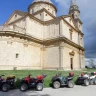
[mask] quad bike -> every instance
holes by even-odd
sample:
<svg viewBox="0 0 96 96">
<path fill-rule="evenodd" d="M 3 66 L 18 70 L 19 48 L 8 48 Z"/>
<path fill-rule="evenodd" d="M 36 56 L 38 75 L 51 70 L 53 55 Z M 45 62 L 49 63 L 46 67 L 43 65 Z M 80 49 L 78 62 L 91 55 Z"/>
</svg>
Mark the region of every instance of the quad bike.
<svg viewBox="0 0 96 96">
<path fill-rule="evenodd" d="M 6 75 L 1 75 L 0 78 L 0 90 L 1 88 L 3 92 L 7 92 L 10 88 L 11 89 L 15 88 L 15 84 L 16 80 L 15 76 L 10 76 L 5 79 L 1 77 L 5 76 Z"/>
<path fill-rule="evenodd" d="M 85 74 L 83 73 L 77 78 L 76 83 L 78 85 L 83 85 L 87 86 L 95 84 L 96 86 L 96 72 L 92 72 L 89 74 Z"/>
<path fill-rule="evenodd" d="M 26 91 L 31 88 L 34 88 L 38 91 L 42 91 L 44 86 L 44 78 L 47 76 L 44 74 L 40 75 L 42 76 L 37 76 L 37 78 L 34 78 L 30 76 L 30 75 L 24 78 L 23 77 L 20 83 L 21 87 L 20 85 L 20 90 L 22 91 Z"/>
<path fill-rule="evenodd" d="M 52 78 L 52 82 L 53 88 L 57 89 L 61 87 L 62 86 L 68 86 L 68 88 L 73 88 L 74 86 L 73 78 L 74 74 L 73 72 L 69 73 L 69 76 L 65 77 L 62 77 L 61 74 L 57 74 Z"/>
</svg>

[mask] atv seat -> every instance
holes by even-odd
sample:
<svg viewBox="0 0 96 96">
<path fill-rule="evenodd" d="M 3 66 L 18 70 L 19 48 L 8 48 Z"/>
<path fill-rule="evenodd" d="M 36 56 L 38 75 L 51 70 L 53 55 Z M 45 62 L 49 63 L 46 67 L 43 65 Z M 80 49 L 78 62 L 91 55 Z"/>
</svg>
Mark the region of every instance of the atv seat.
<svg viewBox="0 0 96 96">
<path fill-rule="evenodd" d="M 70 72 L 69 75 L 69 77 L 73 77 L 74 76 L 74 72 Z"/>
<path fill-rule="evenodd" d="M 11 76 L 7 77 L 7 80 L 14 79 L 15 79 L 15 76 Z"/>
</svg>

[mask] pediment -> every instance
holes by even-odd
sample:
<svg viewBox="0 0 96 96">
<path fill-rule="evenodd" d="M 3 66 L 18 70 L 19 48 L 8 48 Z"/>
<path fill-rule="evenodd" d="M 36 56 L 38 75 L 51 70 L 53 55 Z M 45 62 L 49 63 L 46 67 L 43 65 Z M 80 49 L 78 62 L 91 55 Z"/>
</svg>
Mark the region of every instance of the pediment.
<svg viewBox="0 0 96 96">
<path fill-rule="evenodd" d="M 6 20 L 5 25 L 9 24 L 21 18 L 27 14 L 27 12 L 17 11 L 18 10 L 14 11 L 7 21 Z"/>
<path fill-rule="evenodd" d="M 71 16 L 68 16 L 64 17 L 64 20 L 68 22 L 73 28 L 77 28 L 76 24 L 75 23 L 75 22 Z"/>
<path fill-rule="evenodd" d="M 38 11 L 33 14 L 35 16 L 39 14 L 39 15 L 43 13 L 46 14 L 48 14 L 46 15 L 53 19 L 56 17 L 44 8 L 42 9 Z"/>
</svg>

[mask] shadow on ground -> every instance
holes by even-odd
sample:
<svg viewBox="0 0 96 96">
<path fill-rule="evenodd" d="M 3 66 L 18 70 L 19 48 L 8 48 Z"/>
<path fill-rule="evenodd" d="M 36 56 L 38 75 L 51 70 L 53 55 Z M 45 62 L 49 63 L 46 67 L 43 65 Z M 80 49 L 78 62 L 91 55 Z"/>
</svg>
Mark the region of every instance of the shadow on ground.
<svg viewBox="0 0 96 96">
<path fill-rule="evenodd" d="M 48 94 L 42 94 L 44 93 L 40 94 L 39 92 L 35 91 L 31 91 L 23 92 L 16 90 L 12 90 L 8 92 L 4 92 L 0 91 L 0 96 L 52 96 Z"/>
</svg>

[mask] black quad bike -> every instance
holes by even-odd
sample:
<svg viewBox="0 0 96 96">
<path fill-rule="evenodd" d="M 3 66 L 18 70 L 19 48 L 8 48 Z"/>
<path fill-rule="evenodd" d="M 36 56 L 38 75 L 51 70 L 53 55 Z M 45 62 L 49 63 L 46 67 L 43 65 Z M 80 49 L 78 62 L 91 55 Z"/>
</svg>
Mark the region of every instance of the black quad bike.
<svg viewBox="0 0 96 96">
<path fill-rule="evenodd" d="M 89 74 L 85 74 L 83 73 L 77 78 L 76 83 L 78 85 L 84 85 L 85 86 L 94 85 L 92 84 L 96 85 L 96 72 L 92 72 Z"/>
<path fill-rule="evenodd" d="M 15 88 L 15 84 L 16 80 L 15 76 L 10 76 L 5 79 L 1 77 L 5 76 L 6 75 L 1 75 L 0 78 L 0 89 L 4 92 L 10 91 L 8 90 L 10 89 L 14 89 Z"/>
<path fill-rule="evenodd" d="M 34 88 L 38 91 L 42 91 L 44 86 L 44 78 L 47 76 L 44 74 L 40 75 L 42 76 L 37 76 L 37 78 L 34 78 L 30 76 L 30 75 L 24 78 L 23 77 L 20 83 L 21 87 L 20 85 L 20 90 L 22 91 L 26 91 L 31 88 Z"/>
<path fill-rule="evenodd" d="M 69 76 L 65 77 L 62 77 L 61 74 L 55 74 L 57 75 L 52 78 L 52 82 L 53 88 L 57 89 L 61 87 L 62 86 L 67 86 L 69 88 L 73 88 L 74 86 L 73 78 L 74 74 L 75 73 L 71 72 L 70 71 Z"/>
</svg>

